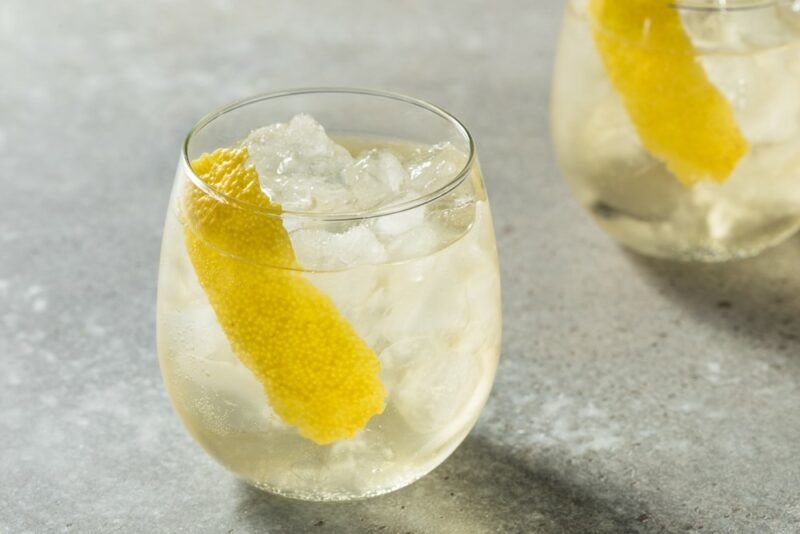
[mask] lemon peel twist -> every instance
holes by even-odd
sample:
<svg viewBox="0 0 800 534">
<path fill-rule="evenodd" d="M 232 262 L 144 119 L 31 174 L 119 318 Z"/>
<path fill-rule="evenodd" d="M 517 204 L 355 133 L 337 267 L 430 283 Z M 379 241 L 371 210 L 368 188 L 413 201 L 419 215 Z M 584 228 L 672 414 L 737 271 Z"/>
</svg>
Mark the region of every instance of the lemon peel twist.
<svg viewBox="0 0 800 534">
<path fill-rule="evenodd" d="M 668 168 L 684 185 L 691 185 L 703 179 L 724 181 L 749 149 L 749 144 L 737 125 L 732 106 L 711 82 L 697 59 L 694 47 L 671 0 L 590 0 L 590 13 L 595 22 L 594 39 L 611 82 L 620 94 L 643 144 L 652 154 L 665 162 Z"/>
<path fill-rule="evenodd" d="M 361 339 L 330 298 L 318 289 L 299 272 L 290 239 L 279 217 L 282 208 L 261 191 L 256 170 L 247 164 L 247 148 L 231 148 L 204 154 L 191 163 L 193 170 L 206 184 L 225 195 L 272 212 L 274 216 L 218 200 L 188 181 L 181 200 L 182 214 L 186 222 L 185 240 L 189 256 L 198 278 L 237 357 L 262 383 L 272 408 L 287 423 L 297 427 L 301 435 L 321 444 L 353 436 L 372 416 L 383 412 L 386 391 L 379 377 L 381 363 L 372 349 Z M 263 264 L 284 266 L 289 268 L 268 267 Z"/>
</svg>

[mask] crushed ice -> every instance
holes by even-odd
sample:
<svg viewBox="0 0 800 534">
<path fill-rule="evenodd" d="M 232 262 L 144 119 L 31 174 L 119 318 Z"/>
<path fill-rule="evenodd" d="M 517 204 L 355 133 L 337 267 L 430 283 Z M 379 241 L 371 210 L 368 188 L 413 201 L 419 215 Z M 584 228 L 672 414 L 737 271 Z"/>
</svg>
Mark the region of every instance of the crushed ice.
<svg viewBox="0 0 800 534">
<path fill-rule="evenodd" d="M 264 190 L 274 201 L 280 203 L 284 210 L 320 213 L 363 211 L 396 204 L 433 191 L 443 186 L 456 175 L 465 163 L 465 155 L 448 142 L 426 147 L 417 147 L 404 157 L 386 148 L 374 148 L 353 156 L 348 150 L 331 139 L 320 124 L 307 114 L 297 114 L 289 122 L 270 125 L 252 131 L 244 141 L 250 155 L 250 163 L 256 166 Z"/>
<path fill-rule="evenodd" d="M 325 214 L 340 213 L 357 213 L 394 206 L 435 191 L 450 182 L 466 164 L 466 155 L 448 142 L 427 146 L 415 146 L 396 151 L 389 148 L 371 148 L 354 155 L 327 135 L 324 128 L 308 114 L 298 114 L 289 121 L 266 126 L 252 131 L 243 142 L 249 153 L 249 163 L 256 167 L 264 192 L 285 211 Z M 390 215 L 342 224 L 333 231 L 332 225 L 306 225 L 287 215 L 286 222 L 298 260 L 305 266 L 322 269 L 336 269 L 358 264 L 385 262 L 393 258 L 421 255 L 436 249 L 437 239 L 447 237 L 435 227 L 435 217 L 426 217 L 426 207 L 422 206 Z"/>
</svg>

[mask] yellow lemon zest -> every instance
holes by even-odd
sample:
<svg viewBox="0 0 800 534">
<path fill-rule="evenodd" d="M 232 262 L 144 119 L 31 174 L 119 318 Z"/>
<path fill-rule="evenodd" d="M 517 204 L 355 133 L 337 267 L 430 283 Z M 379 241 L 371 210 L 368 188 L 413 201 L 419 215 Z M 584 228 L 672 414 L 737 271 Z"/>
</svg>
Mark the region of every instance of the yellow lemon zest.
<svg viewBox="0 0 800 534">
<path fill-rule="evenodd" d="M 256 169 L 245 164 L 248 156 L 247 148 L 232 148 L 203 155 L 191 163 L 195 173 L 214 189 L 234 199 L 255 205 L 272 212 L 273 216 L 221 201 L 189 182 L 180 201 L 186 224 L 185 237 L 188 253 L 198 278 L 237 357 L 262 383 L 272 408 L 285 422 L 298 428 L 300 434 L 320 444 L 351 437 L 375 415 L 383 411 L 386 391 L 379 377 L 381 363 L 372 349 L 361 339 L 330 298 L 319 290 L 299 271 L 265 266 L 264 263 L 298 269 L 291 242 L 279 216 L 282 208 L 261 191 Z"/>
<path fill-rule="evenodd" d="M 731 105 L 711 82 L 697 59 L 694 47 L 671 0 L 590 0 L 590 11 L 595 23 L 594 38 L 609 77 L 620 95 L 643 144 L 652 154 L 665 162 L 669 170 L 686 185 L 691 185 L 702 179 L 725 180 L 750 147 L 738 126 Z"/>
</svg>

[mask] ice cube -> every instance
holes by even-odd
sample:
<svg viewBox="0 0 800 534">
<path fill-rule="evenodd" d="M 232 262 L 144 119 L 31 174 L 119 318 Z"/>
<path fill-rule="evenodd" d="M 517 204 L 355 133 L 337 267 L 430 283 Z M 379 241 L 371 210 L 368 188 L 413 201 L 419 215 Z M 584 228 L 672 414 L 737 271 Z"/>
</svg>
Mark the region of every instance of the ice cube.
<svg viewBox="0 0 800 534">
<path fill-rule="evenodd" d="M 343 170 L 353 162 L 353 158 L 347 150 L 330 139 L 321 125 L 308 115 L 298 114 L 287 123 L 279 123 L 257 129 L 251 132 L 243 143 L 249 153 L 249 163 L 254 165 L 260 177 L 262 188 L 272 199 L 290 211 L 328 211 L 347 204 L 349 196 L 346 188 L 340 177 Z"/>
<path fill-rule="evenodd" d="M 365 222 L 338 233 L 314 228 L 298 229 L 290 234 L 291 241 L 298 261 L 307 270 L 325 270 L 346 268 L 358 265 L 382 263 L 386 261 L 387 255 L 385 248 Z"/>
<path fill-rule="evenodd" d="M 327 213 L 350 209 L 352 202 L 351 196 L 346 188 L 334 177 L 301 176 L 295 175 L 275 175 L 266 186 L 262 185 L 265 191 L 272 200 L 280 204 L 285 211 Z"/>
<path fill-rule="evenodd" d="M 619 206 L 636 206 L 634 215 L 643 219 L 660 219 L 668 217 L 676 208 L 678 202 L 685 194 L 685 187 L 665 170 L 664 166 L 643 147 L 640 139 L 619 95 L 610 90 L 597 100 L 595 107 L 585 118 L 579 130 L 577 144 L 582 150 L 572 150 L 564 156 L 571 174 L 582 176 L 591 183 L 595 195 L 586 195 L 583 201 L 594 204 L 596 198 L 603 199 L 603 206 L 613 209 Z"/>
<path fill-rule="evenodd" d="M 337 176 L 343 168 L 352 163 L 352 157 L 345 148 L 337 144 L 328 137 L 323 127 L 310 116 L 305 114 L 295 115 L 288 123 L 278 123 L 257 129 L 251 132 L 245 140 L 245 144 L 249 151 L 250 161 L 256 168 L 262 179 L 268 180 L 275 175 L 293 175 L 323 177 Z"/>
<path fill-rule="evenodd" d="M 418 207 L 378 218 L 375 224 L 375 228 L 376 232 L 380 237 L 385 239 L 405 233 L 423 223 L 425 215 L 425 207 Z"/>
<path fill-rule="evenodd" d="M 409 176 L 397 157 L 389 151 L 381 149 L 373 149 L 365 152 L 356 160 L 342 170 L 342 180 L 352 195 L 355 205 L 360 209 L 367 209 L 390 204 L 393 200 L 398 198 L 398 195 Z"/>
<path fill-rule="evenodd" d="M 400 261 L 424 256 L 433 253 L 442 243 L 444 234 L 437 231 L 431 224 L 420 224 L 399 235 L 392 237 L 387 244 L 387 251 L 390 258 L 394 261 Z"/>
<path fill-rule="evenodd" d="M 423 194 L 432 192 L 444 186 L 457 176 L 464 167 L 467 157 L 463 152 L 457 149 L 449 141 L 428 147 L 415 149 L 404 161 L 404 166 L 409 175 L 411 187 L 417 192 Z"/>
<path fill-rule="evenodd" d="M 697 184 L 694 189 L 693 199 L 696 204 L 704 206 L 720 206 L 731 203 L 737 211 L 736 219 L 744 225 L 745 211 L 749 213 L 749 217 L 755 220 L 760 220 L 765 212 L 771 212 L 773 216 L 784 215 L 791 218 L 797 212 L 800 201 L 800 190 L 793 186 L 800 175 L 800 140 L 793 139 L 780 143 L 755 145 L 751 151 L 740 163 L 732 174 L 724 184 L 706 183 Z M 719 188 L 724 186 L 726 190 L 724 196 Z M 780 191 L 784 193 L 777 197 L 774 191 Z M 758 176 L 759 180 L 752 180 L 753 176 Z"/>
<path fill-rule="evenodd" d="M 187 388 L 196 387 L 197 391 L 192 394 L 198 409 L 198 414 L 213 419 L 218 431 L 224 433 L 237 431 L 246 432 L 273 430 L 288 430 L 289 426 L 275 413 L 269 405 L 262 385 L 241 363 L 232 364 L 224 362 L 206 361 L 199 364 Z"/>
<path fill-rule="evenodd" d="M 338 468 L 341 472 L 359 473 L 358 465 L 367 462 L 375 469 L 393 459 L 394 455 L 392 449 L 380 443 L 375 443 L 363 430 L 354 438 L 340 440 L 330 445 L 327 459 L 329 467 Z M 354 464 L 351 469 L 344 469 L 341 463 Z"/>
<path fill-rule="evenodd" d="M 306 273 L 305 276 L 319 289 L 330 297 L 334 302 L 337 308 L 355 329 L 359 335 L 369 345 L 377 350 L 381 343 L 380 321 L 375 320 L 386 312 L 387 305 L 385 298 L 385 292 L 380 283 L 381 267 L 373 265 L 364 265 L 332 273 Z"/>
<path fill-rule="evenodd" d="M 743 30 L 737 22 L 737 18 L 726 17 L 722 18 L 718 12 L 698 9 L 699 10 L 680 10 L 683 23 L 695 46 L 700 50 L 724 48 L 729 49 L 741 49 L 743 45 Z"/>
<path fill-rule="evenodd" d="M 160 310 L 159 313 L 164 317 L 162 321 L 165 340 L 164 346 L 176 347 L 175 352 L 191 355 L 192 360 L 215 360 L 235 363 L 236 360 L 226 336 L 219 325 L 216 315 L 207 301 L 204 305 L 200 304 L 177 310 Z"/>
<path fill-rule="evenodd" d="M 466 288 L 459 281 L 464 280 L 461 271 L 463 267 L 451 254 L 451 250 L 445 249 L 439 253 L 421 258 L 417 261 L 397 264 L 385 282 L 386 301 L 393 303 L 382 321 L 381 330 L 385 338 L 390 342 L 425 335 L 456 335 L 467 325 L 467 299 Z"/>
<path fill-rule="evenodd" d="M 391 399 L 397 410 L 414 430 L 421 433 L 434 432 L 451 423 L 468 404 L 478 388 L 482 366 L 472 355 L 453 350 L 441 337 L 433 336 L 400 341 L 385 349 L 380 355 L 384 368 L 382 376 L 390 389 Z"/>
<path fill-rule="evenodd" d="M 426 208 L 426 222 L 431 225 L 435 225 L 443 236 L 448 234 L 452 238 L 460 236 L 467 232 L 475 220 L 476 216 L 476 193 L 471 184 L 464 183 L 452 192 L 430 204 Z"/>
<path fill-rule="evenodd" d="M 734 107 L 738 122 L 746 138 L 753 144 L 784 142 L 797 136 L 800 120 L 800 61 L 779 53 L 763 53 L 748 55 L 738 55 L 702 56 L 702 62 L 710 79 L 725 95 Z"/>
</svg>

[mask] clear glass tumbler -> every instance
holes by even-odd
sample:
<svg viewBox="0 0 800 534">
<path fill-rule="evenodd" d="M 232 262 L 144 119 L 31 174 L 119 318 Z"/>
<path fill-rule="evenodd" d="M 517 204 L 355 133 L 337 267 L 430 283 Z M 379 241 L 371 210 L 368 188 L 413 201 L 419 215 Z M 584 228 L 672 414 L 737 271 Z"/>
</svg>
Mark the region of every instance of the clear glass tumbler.
<svg viewBox="0 0 800 534">
<path fill-rule="evenodd" d="M 715 261 L 751 256 L 791 236 L 800 226 L 800 2 L 779 0 L 570 0 L 567 4 L 557 56 L 552 94 L 552 133 L 561 169 L 578 199 L 604 229 L 624 245 L 648 255 L 685 260 Z"/>
<path fill-rule="evenodd" d="M 472 428 L 490 392 L 499 356 L 501 322 L 499 274 L 491 215 L 472 138 L 460 122 L 436 106 L 396 94 L 352 89 L 308 89 L 261 96 L 237 102 L 198 121 L 186 139 L 180 157 L 164 231 L 158 289 L 158 352 L 164 380 L 175 409 L 192 435 L 211 456 L 236 475 L 262 489 L 291 497 L 313 500 L 343 500 L 376 495 L 398 489 L 426 474 L 448 457 Z M 402 154 L 447 141 L 456 150 L 458 163 L 446 185 L 420 197 L 400 190 L 398 202 L 361 212 L 286 211 L 264 202 L 262 192 L 233 195 L 222 187 L 250 175 L 223 166 L 224 181 L 215 184 L 206 179 L 208 153 L 235 145 L 256 128 L 287 120 L 299 112 L 314 115 L 331 136 L 355 154 L 365 147 L 383 146 Z"/>
</svg>

